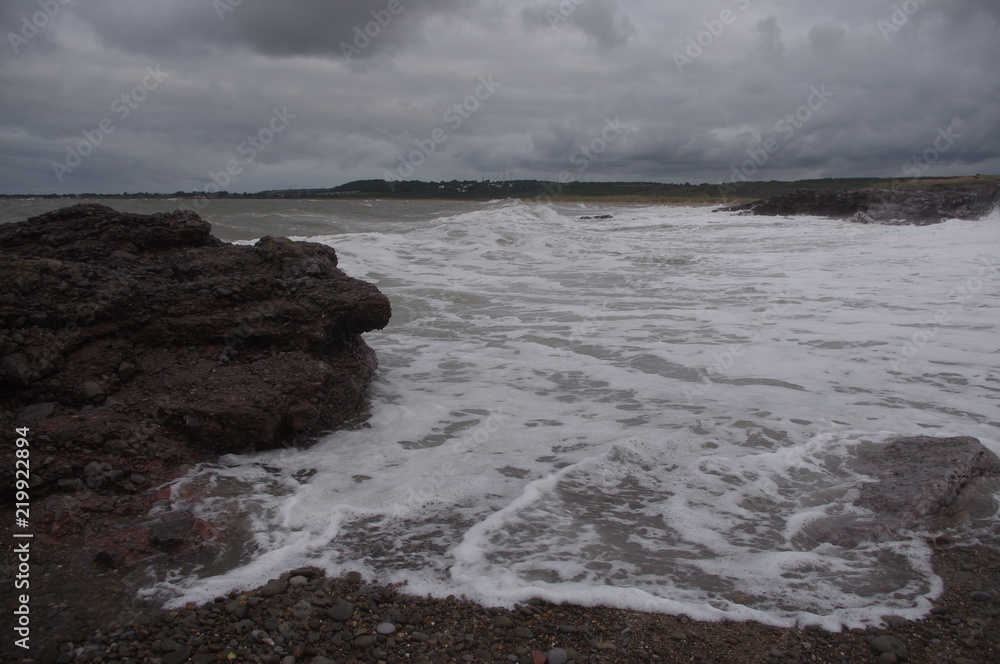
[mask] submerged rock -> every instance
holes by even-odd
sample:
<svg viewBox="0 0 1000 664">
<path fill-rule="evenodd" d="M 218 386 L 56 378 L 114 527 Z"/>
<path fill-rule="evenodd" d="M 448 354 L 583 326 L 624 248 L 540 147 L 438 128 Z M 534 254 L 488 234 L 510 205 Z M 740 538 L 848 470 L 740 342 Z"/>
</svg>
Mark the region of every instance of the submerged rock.
<svg viewBox="0 0 1000 664">
<path fill-rule="evenodd" d="M 969 437 L 940 438 L 924 436 L 898 438 L 871 454 L 855 459 L 849 463 L 851 468 L 872 478 L 859 486 L 853 499 L 853 504 L 871 512 L 863 516 L 852 514 L 819 519 L 807 529 L 815 539 L 850 548 L 865 542 L 890 541 L 898 538 L 900 531 L 931 527 L 931 521 L 940 518 L 949 519 L 962 504 L 960 500 L 964 494 L 971 494 L 973 485 L 982 481 L 1000 481 L 1000 459 L 975 438 Z"/>
<path fill-rule="evenodd" d="M 855 504 L 908 525 L 912 525 L 927 517 L 936 515 L 954 503 L 965 486 L 977 478 L 987 476 L 1000 476 L 1000 459 L 975 438 L 969 437 L 938 438 L 925 436 L 916 436 L 896 439 L 880 450 L 855 463 L 854 468 L 878 480 L 861 486 Z"/>
</svg>

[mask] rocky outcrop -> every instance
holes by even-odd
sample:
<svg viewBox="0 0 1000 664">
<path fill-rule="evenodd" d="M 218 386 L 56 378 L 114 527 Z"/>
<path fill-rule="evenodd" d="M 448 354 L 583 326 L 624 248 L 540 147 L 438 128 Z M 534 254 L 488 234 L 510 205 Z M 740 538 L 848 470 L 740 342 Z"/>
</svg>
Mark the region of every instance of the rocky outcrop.
<svg viewBox="0 0 1000 664">
<path fill-rule="evenodd" d="M 878 480 L 861 486 L 855 504 L 873 511 L 881 517 L 897 522 L 902 528 L 912 526 L 929 517 L 940 514 L 954 503 L 965 486 L 980 477 L 1000 477 L 1000 459 L 975 438 L 969 437 L 938 438 L 925 436 L 916 436 L 896 439 L 880 450 L 856 462 L 855 469 Z"/>
<path fill-rule="evenodd" d="M 390 317 L 390 303 L 373 285 L 348 277 L 338 268 L 335 250 L 320 244 L 265 238 L 251 246 L 228 245 L 210 235 L 210 225 L 192 211 L 146 216 L 120 213 L 100 205 L 79 205 L 17 223 L 0 225 L 0 425 L 7 436 L 17 427 L 30 428 L 33 499 L 48 492 L 86 490 L 106 494 L 131 494 L 170 479 L 180 466 L 211 455 L 269 448 L 304 441 L 356 418 L 365 411 L 367 389 L 378 362 L 360 334 L 386 326 Z M 13 446 L 4 446 L 7 467 L 13 468 Z M 1 482 L 9 500 L 13 472 Z"/>
<path fill-rule="evenodd" d="M 732 207 L 727 210 L 769 216 L 813 215 L 848 219 L 860 223 L 875 223 L 897 225 L 929 225 L 953 218 L 964 219 L 980 219 L 1000 205 L 1000 185 L 993 183 L 955 186 L 940 185 L 916 189 L 907 188 L 835 191 L 801 190 L 767 199 Z"/>
<path fill-rule="evenodd" d="M 854 495 L 853 504 L 870 512 L 864 516 L 848 515 L 817 520 L 809 529 L 816 539 L 851 548 L 863 542 L 894 540 L 902 530 L 934 528 L 931 523 L 940 518 L 948 520 L 961 511 L 964 495 L 976 493 L 971 489 L 977 482 L 990 482 L 1000 487 L 1000 459 L 973 437 L 942 438 L 923 436 L 897 438 L 875 452 L 853 459 L 848 465 L 854 470 L 870 477 L 872 481 L 861 484 Z"/>
</svg>

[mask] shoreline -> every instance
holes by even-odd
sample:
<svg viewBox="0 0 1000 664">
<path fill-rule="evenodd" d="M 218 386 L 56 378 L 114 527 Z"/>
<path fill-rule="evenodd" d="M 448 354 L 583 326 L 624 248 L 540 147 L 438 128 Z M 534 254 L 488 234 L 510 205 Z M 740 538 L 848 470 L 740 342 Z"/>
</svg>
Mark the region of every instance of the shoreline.
<svg viewBox="0 0 1000 664">
<path fill-rule="evenodd" d="M 409 197 L 377 196 L 359 197 L 317 197 L 283 198 L 243 196 L 236 198 L 217 198 L 207 199 L 209 206 L 220 201 L 238 202 L 247 201 L 290 202 L 300 201 L 315 202 L 360 202 L 445 203 L 487 203 L 495 201 L 518 201 L 524 203 L 550 203 L 554 204 L 577 203 L 666 206 L 671 207 L 721 207 L 752 202 L 757 199 L 746 197 L 733 197 L 725 200 L 681 199 L 666 197 L 598 197 L 576 196 L 531 197 L 459 198 Z M 67 201 L 102 204 L 108 201 L 142 201 L 187 202 L 196 200 L 196 197 L 124 196 L 91 196 L 83 197 L 67 196 L 59 197 L 39 196 L 35 197 L 19 196 L 0 197 L 0 201 L 29 201 L 48 200 L 59 203 L 59 207 L 65 207 Z M 198 211 L 195 207 L 191 205 L 191 210 Z"/>
<path fill-rule="evenodd" d="M 317 569 L 292 570 L 253 589 L 243 589 L 206 603 L 167 610 L 137 600 L 125 577 L 141 569 L 111 571 L 73 561 L 80 544 L 71 538 L 37 548 L 32 577 L 40 588 L 32 593 L 33 626 L 30 655 L 6 647 L 13 663 L 60 662 L 60 652 L 91 653 L 85 661 L 145 662 L 144 656 L 160 654 L 163 664 L 221 661 L 326 664 L 330 662 L 546 662 L 538 656 L 559 648 L 571 655 L 562 662 L 705 662 L 739 664 L 802 662 L 840 662 L 985 664 L 1000 661 L 1000 542 L 968 543 L 938 537 L 932 544 L 934 568 L 945 586 L 930 615 L 915 621 L 886 616 L 880 624 L 831 633 L 814 627 L 775 627 L 756 622 L 703 622 L 680 615 L 536 601 L 510 609 L 487 608 L 455 596 L 441 599 L 408 595 L 405 587 L 385 586 L 353 574 L 330 580 Z M 906 657 L 893 659 L 877 652 L 877 638 L 880 643 L 903 644 Z M 346 618 L 344 601 L 355 607 Z M 559 664 L 560 652 L 547 661 Z"/>
<path fill-rule="evenodd" d="M 83 435 L 78 427 L 107 418 L 135 421 L 129 410 L 149 394 L 170 394 L 166 389 L 135 386 L 151 377 L 156 364 L 137 371 L 131 356 L 120 362 L 105 351 L 98 358 L 109 366 L 104 392 L 25 393 L 9 402 L 10 431 L 22 413 L 43 434 L 32 440 L 33 467 L 44 480 L 33 503 L 30 594 L 32 642 L 37 648 L 26 662 L 143 661 L 111 647 L 136 640 L 135 652 L 159 655 L 157 664 L 212 664 L 233 640 L 235 660 L 288 664 L 332 657 L 340 661 L 490 661 L 538 662 L 532 655 L 551 647 L 577 650 L 576 662 L 648 661 L 703 661 L 728 662 L 795 661 L 870 661 L 870 639 L 885 631 L 907 644 L 909 662 L 995 662 L 1000 652 L 1000 538 L 994 524 L 983 545 L 938 538 L 934 541 L 934 564 L 946 587 L 933 615 L 918 621 L 887 619 L 890 625 L 829 634 L 820 630 L 771 627 L 758 623 L 699 622 L 665 614 L 572 605 L 532 604 L 537 610 L 496 611 L 453 598 L 435 600 L 402 596 L 399 588 L 370 586 L 357 579 L 326 579 L 314 571 L 288 575 L 305 577 L 299 592 L 243 590 L 200 606 L 165 611 L 135 599 L 135 588 L 150 584 L 145 565 L 158 562 L 190 570 L 222 549 L 228 560 L 207 563 L 218 568 L 233 564 L 240 553 L 238 534 L 219 523 L 202 522 L 180 508 L 168 512 L 170 479 L 186 472 L 186 464 L 204 459 L 191 451 L 167 458 L 145 438 L 99 451 L 115 468 L 79 455 L 76 469 L 69 467 L 70 455 L 92 454 L 83 447 L 108 442 L 107 428 Z M 183 373 L 167 382 L 190 396 L 189 386 L 212 372 L 230 373 L 239 362 L 270 358 L 275 349 L 251 344 L 273 316 L 250 319 L 258 334 L 237 331 L 225 349 L 203 347 L 203 334 L 192 335 L 197 344 L 184 356 Z M 294 624 L 285 643 L 317 651 L 279 654 L 243 620 L 259 605 L 278 612 L 254 618 L 276 624 L 269 632 Z M 0 559 L 0 581 L 11 586 L 18 563 L 17 540 L 9 539 Z M 49 258 L 40 269 L 59 283 L 80 283 L 77 268 Z M 375 629 L 388 619 L 401 636 L 392 657 L 375 654 L 388 637 Z M 349 601 L 367 612 L 337 621 L 323 599 Z M 207 313 L 232 311 L 228 293 L 211 294 L 205 287 Z M 401 605 L 419 605 L 423 621 L 392 618 Z M 48 420 L 67 415 L 58 409 L 81 408 L 72 430 Z M 269 239 L 259 249 L 279 258 L 292 250 Z M 300 262 L 293 276 L 323 274 L 321 266 Z M 117 251 L 116 275 L 136 261 Z M 317 598 L 318 583 L 325 585 L 319 605 L 302 596 L 307 589 Z M 15 513 L 9 509 L 0 520 L 12 533 Z M 77 300 L 96 290 L 89 281 L 82 284 Z M 45 289 L 24 287 L 25 303 Z M 201 421 L 184 419 L 188 437 Z M 231 265 L 247 263 L 245 257 L 222 265 L 233 278 Z M 309 385 L 300 402 L 309 403 L 316 390 Z M 184 233 L 202 226 L 188 218 Z M 108 247 L 103 239 L 93 250 L 102 254 Z M 0 623 L 10 623 L 16 603 Z M 281 327 L 270 338 L 289 337 Z M 494 624 L 501 615 L 514 626 Z M 188 440 L 174 433 L 164 441 Z M 440 639 L 441 624 L 452 625 Z M 205 267 L 203 260 L 181 263 Z M 239 436 L 219 435 L 223 443 Z M 87 368 L 86 377 L 103 373 Z M 137 556 L 152 558 L 134 565 Z M 187 528 L 178 534 L 171 524 Z"/>
</svg>

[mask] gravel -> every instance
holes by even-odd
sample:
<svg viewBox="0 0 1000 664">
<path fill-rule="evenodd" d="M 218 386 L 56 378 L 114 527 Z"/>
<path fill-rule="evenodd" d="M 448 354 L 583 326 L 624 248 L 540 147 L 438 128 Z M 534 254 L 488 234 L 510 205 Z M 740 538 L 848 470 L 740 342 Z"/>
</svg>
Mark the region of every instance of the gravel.
<svg viewBox="0 0 1000 664">
<path fill-rule="evenodd" d="M 935 546 L 934 564 L 947 585 L 933 612 L 920 622 L 889 615 L 871 626 L 833 633 L 813 628 L 781 629 L 754 623 L 703 623 L 679 616 L 532 601 L 507 609 L 484 607 L 457 597 L 438 599 L 407 594 L 405 586 L 379 585 L 355 573 L 331 579 L 315 568 L 292 570 L 253 589 L 233 592 L 201 605 L 170 611 L 141 611 L 113 621 L 97 607 L 114 604 L 121 612 L 124 589 L 112 583 L 116 573 L 103 571 L 86 586 L 92 568 L 81 567 L 71 575 L 61 574 L 51 593 L 33 595 L 34 631 L 32 652 L 12 652 L 0 660 L 19 664 L 186 664 L 318 664 L 476 662 L 506 662 L 522 664 L 569 664 L 642 662 L 711 664 L 867 663 L 995 664 L 1000 660 L 1000 547 L 942 542 Z"/>
</svg>

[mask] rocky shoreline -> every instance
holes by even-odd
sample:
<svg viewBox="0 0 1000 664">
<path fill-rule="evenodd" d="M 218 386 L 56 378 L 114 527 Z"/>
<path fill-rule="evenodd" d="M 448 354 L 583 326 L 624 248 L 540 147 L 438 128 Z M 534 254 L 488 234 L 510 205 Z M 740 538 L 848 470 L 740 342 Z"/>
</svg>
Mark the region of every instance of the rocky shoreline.
<svg viewBox="0 0 1000 664">
<path fill-rule="evenodd" d="M 339 271 L 335 251 L 323 245 L 266 237 L 253 246 L 230 246 L 211 236 L 209 225 L 194 213 L 130 215 L 97 205 L 77 205 L 0 229 L 0 425 L 7 434 L 22 429 L 30 445 L 32 647 L 27 653 L 13 646 L 13 593 L 0 620 L 4 661 L 53 664 L 84 662 L 171 664 L 229 662 L 276 664 L 368 662 L 512 662 L 536 664 L 575 662 L 953 662 L 1000 662 L 1000 537 L 977 542 L 934 541 L 934 562 L 947 587 L 932 616 L 916 623 L 887 616 L 879 625 L 833 634 L 812 629 L 781 629 L 754 623 L 699 623 L 680 616 L 531 602 L 511 610 L 485 608 L 459 598 L 434 599 L 407 595 L 405 587 L 386 587 L 354 575 L 332 580 L 315 569 L 294 570 L 255 589 L 240 590 L 202 605 L 169 612 L 133 599 L 145 565 L 158 560 L 198 562 L 239 540 L 238 524 L 206 523 L 172 504 L 168 483 L 197 463 L 223 454 L 309 443 L 323 432 L 362 421 L 376 358 L 360 335 L 389 323 L 389 301 L 374 287 Z M 851 537 L 868 538 L 884 529 L 908 528 L 929 513 L 951 507 L 965 483 L 1000 469 L 973 438 L 930 446 L 950 456 L 929 464 L 926 450 L 914 455 L 936 472 L 921 485 L 935 488 L 916 502 L 896 495 L 866 495 L 872 505 L 886 504 L 892 520 L 876 526 L 852 524 Z M 908 447 L 891 458 L 869 460 L 885 470 L 878 487 L 912 484 L 915 469 L 899 472 Z M 17 568 L 16 541 L 7 537 L 0 558 L 0 583 L 10 589 Z M 10 508 L 0 518 L 7 532 L 24 531 Z M 0 480 L 5 495 L 13 496 L 16 485 L 12 473 Z M 14 468 L 15 445 L 3 446 L 4 461 Z"/>
<path fill-rule="evenodd" d="M 80 534 L 87 543 L 84 553 L 113 568 L 217 537 L 220 524 L 208 524 L 183 511 L 151 509 L 165 498 L 158 489 L 196 463 L 222 454 L 304 444 L 363 415 L 378 360 L 360 335 L 387 325 L 391 312 L 389 302 L 374 286 L 340 272 L 334 249 L 320 244 L 265 238 L 250 247 L 227 244 L 210 235 L 210 225 L 193 212 L 146 215 L 124 214 L 100 205 L 82 204 L 20 222 L 0 225 L 0 321 L 0 429 L 7 435 L 19 428 L 29 431 L 31 524 L 41 537 L 64 538 Z M 14 473 L 0 477 L 2 494 L 14 496 Z M 14 445 L 4 445 L 2 457 L 7 467 L 14 468 Z"/>
<path fill-rule="evenodd" d="M 1000 205 L 1000 186 L 993 182 L 980 184 L 947 185 L 943 184 L 919 188 L 865 189 L 836 191 L 814 190 L 802 190 L 725 209 L 754 215 L 775 216 L 813 215 L 849 219 L 855 223 L 897 225 L 926 225 L 939 223 L 947 219 L 979 219 L 989 214 Z"/>
<path fill-rule="evenodd" d="M 118 620 L 86 610 L 87 599 L 69 595 L 36 611 L 50 617 L 37 632 L 38 646 L 28 655 L 7 650 L 10 663 L 68 664 L 78 662 L 134 664 L 214 664 L 218 662 L 246 662 L 266 664 L 341 664 L 388 662 L 508 662 L 520 664 L 615 663 L 644 662 L 718 664 L 868 663 L 879 664 L 988 664 L 1000 661 L 1000 547 L 997 542 L 969 546 L 940 537 L 934 544 L 934 568 L 946 580 L 945 592 L 927 618 L 915 622 L 888 615 L 870 626 L 833 633 L 809 627 L 779 628 L 751 622 L 698 622 L 679 616 L 531 601 L 512 609 L 486 608 L 460 598 L 435 599 L 407 594 L 405 587 L 372 584 L 353 573 L 341 578 L 328 578 L 314 568 L 293 570 L 256 588 L 236 591 L 202 604 L 169 611 L 130 612 L 118 605 Z M 96 578 L 94 599 L 111 590 Z"/>
</svg>

